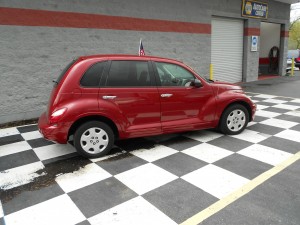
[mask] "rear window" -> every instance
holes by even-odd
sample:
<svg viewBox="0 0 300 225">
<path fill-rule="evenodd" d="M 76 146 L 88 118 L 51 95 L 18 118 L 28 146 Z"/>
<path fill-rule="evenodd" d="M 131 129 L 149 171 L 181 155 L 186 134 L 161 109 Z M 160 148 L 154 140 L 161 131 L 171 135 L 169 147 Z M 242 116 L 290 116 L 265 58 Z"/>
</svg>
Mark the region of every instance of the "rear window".
<svg viewBox="0 0 300 225">
<path fill-rule="evenodd" d="M 100 78 L 101 78 L 104 68 L 106 64 L 106 62 L 100 62 L 91 66 L 85 73 L 82 78 L 80 82 L 81 86 L 86 87 L 99 87 Z"/>
<path fill-rule="evenodd" d="M 53 85 L 55 85 L 59 84 L 62 79 L 63 78 L 65 74 L 68 70 L 77 60 L 78 59 L 75 59 L 69 63 L 62 71 L 58 77 L 56 81 L 54 81 L 55 84 Z"/>
</svg>

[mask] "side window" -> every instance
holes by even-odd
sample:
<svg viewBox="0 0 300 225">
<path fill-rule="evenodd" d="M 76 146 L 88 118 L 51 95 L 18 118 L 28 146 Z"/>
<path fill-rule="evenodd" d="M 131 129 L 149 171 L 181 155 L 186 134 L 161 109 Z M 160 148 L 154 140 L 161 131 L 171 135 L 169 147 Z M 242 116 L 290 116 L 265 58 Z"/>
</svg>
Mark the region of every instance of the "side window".
<svg viewBox="0 0 300 225">
<path fill-rule="evenodd" d="M 106 86 L 131 87 L 130 86 L 134 87 L 137 86 L 151 86 L 150 74 L 149 71 L 148 62 L 144 61 L 112 61 L 106 84 Z"/>
<path fill-rule="evenodd" d="M 106 64 L 106 62 L 100 62 L 91 66 L 85 73 L 81 79 L 80 84 L 84 87 L 99 87 L 100 78 L 101 78 L 104 68 Z"/>
<path fill-rule="evenodd" d="M 191 82 L 195 79 L 194 75 L 184 68 L 178 65 L 174 64 L 167 63 L 155 62 L 155 63 L 160 81 L 161 82 L 161 86 L 190 86 Z"/>
</svg>

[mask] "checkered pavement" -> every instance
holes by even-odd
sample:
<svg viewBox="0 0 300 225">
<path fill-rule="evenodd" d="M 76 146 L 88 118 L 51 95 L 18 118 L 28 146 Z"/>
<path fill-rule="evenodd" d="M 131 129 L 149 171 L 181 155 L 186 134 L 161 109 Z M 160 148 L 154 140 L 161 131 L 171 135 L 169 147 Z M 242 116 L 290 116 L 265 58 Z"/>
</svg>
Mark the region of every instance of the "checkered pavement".
<svg viewBox="0 0 300 225">
<path fill-rule="evenodd" d="M 250 123 L 244 132 L 235 136 L 229 136 L 210 130 L 199 131 L 145 138 L 132 139 L 118 142 L 109 156 L 91 160 L 80 157 L 70 145 L 59 145 L 43 139 L 39 133 L 36 125 L 31 125 L 4 129 L 0 130 L 0 225 L 23 224 L 129 224 L 178 224 L 231 193 L 262 173 L 285 160 L 300 150 L 300 99 L 261 94 L 247 93 L 258 105 L 258 109 L 254 122 Z M 77 170 L 71 170 L 77 166 Z"/>
</svg>

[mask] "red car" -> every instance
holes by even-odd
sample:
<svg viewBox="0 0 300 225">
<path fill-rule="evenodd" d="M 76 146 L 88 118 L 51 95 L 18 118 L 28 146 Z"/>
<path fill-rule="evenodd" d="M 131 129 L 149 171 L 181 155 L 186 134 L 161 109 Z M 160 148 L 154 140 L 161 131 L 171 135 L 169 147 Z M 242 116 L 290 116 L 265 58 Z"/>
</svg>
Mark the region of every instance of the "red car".
<svg viewBox="0 0 300 225">
<path fill-rule="evenodd" d="M 82 155 L 88 157 L 99 157 L 108 153 L 113 145 L 115 140 L 203 129 L 212 128 L 217 128 L 224 133 L 232 135 L 241 133 L 254 117 L 256 106 L 244 93 L 240 87 L 232 84 L 207 80 L 195 73 L 192 69 L 181 62 L 170 59 L 148 56 L 118 55 L 96 55 L 80 57 L 69 64 L 55 82 L 49 102 L 47 111 L 41 115 L 38 125 L 40 131 L 45 138 L 62 144 L 72 140 L 77 151 Z"/>
</svg>

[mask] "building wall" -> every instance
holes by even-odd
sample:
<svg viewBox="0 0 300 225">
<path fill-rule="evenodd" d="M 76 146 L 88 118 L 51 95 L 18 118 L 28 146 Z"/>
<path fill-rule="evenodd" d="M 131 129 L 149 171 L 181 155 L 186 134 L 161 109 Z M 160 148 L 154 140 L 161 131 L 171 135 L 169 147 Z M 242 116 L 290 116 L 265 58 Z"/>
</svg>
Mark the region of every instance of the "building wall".
<svg viewBox="0 0 300 225">
<path fill-rule="evenodd" d="M 181 60 L 194 68 L 200 75 L 208 75 L 211 58 L 211 16 L 220 16 L 245 19 L 245 35 L 243 81 L 249 81 L 257 79 L 258 61 L 258 54 L 249 51 L 250 36 L 260 32 L 258 20 L 241 18 L 241 0 L 213 0 L 207 1 L 189 0 L 185 1 L 179 0 L 116 0 L 112 1 L 100 0 L 22 0 L 0 0 L 0 106 L 0 124 L 16 120 L 28 119 L 38 117 L 45 109 L 52 86 L 52 80 L 56 78 L 64 66 L 73 58 L 80 55 L 115 53 L 137 54 L 139 41 L 142 37 L 146 54 L 172 58 Z M 269 21 L 284 24 L 289 20 L 289 5 L 269 0 Z"/>
</svg>

